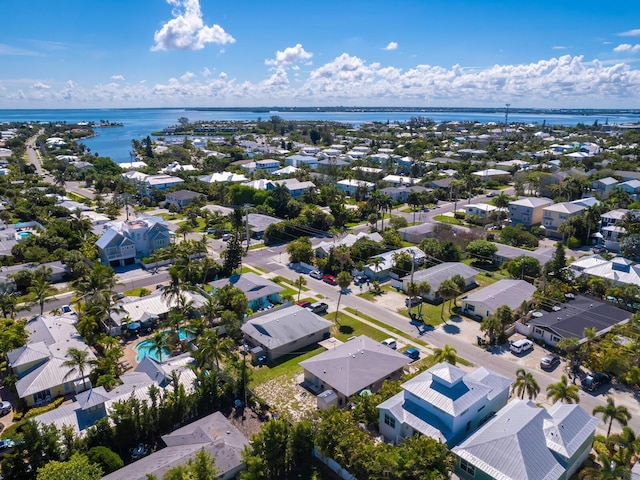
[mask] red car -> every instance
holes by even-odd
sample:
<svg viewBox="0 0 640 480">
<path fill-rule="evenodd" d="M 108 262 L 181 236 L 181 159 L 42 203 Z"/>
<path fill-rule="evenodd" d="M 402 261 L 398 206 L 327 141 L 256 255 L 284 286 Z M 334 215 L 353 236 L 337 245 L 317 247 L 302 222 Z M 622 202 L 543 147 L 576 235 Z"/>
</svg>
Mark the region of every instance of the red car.
<svg viewBox="0 0 640 480">
<path fill-rule="evenodd" d="M 337 285 L 337 282 L 335 276 L 327 274 L 324 274 L 322 280 L 325 282 L 331 285 Z"/>
<path fill-rule="evenodd" d="M 309 301 L 301 301 L 297 303 L 297 305 L 303 308 L 306 308 L 310 306 L 311 304 L 311 302 Z"/>
</svg>

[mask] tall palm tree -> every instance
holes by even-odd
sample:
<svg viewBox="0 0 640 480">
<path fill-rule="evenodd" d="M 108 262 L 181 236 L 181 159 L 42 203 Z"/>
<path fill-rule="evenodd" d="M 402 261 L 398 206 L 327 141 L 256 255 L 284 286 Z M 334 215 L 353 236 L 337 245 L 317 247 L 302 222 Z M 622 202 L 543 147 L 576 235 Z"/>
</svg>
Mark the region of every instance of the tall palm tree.
<svg viewBox="0 0 640 480">
<path fill-rule="evenodd" d="M 433 350 L 434 354 L 434 361 L 438 363 L 443 362 L 449 363 L 453 365 L 456 365 L 458 357 L 456 348 L 447 344 L 446 344 L 441 348 L 436 348 Z"/>
<path fill-rule="evenodd" d="M 503 333 L 503 325 L 497 317 L 493 316 L 489 316 L 482 321 L 480 326 L 480 330 L 486 334 L 489 338 L 489 342 L 492 346 L 494 344 L 495 340 L 502 331 Z"/>
<path fill-rule="evenodd" d="M 97 297 L 106 293 L 111 294 L 117 283 L 114 271 L 111 267 L 97 264 L 86 275 L 78 279 L 72 284 L 76 292 L 75 302 L 83 301 L 86 305 Z"/>
<path fill-rule="evenodd" d="M 554 403 L 559 401 L 565 403 L 579 403 L 578 387 L 575 385 L 570 385 L 566 376 L 562 375 L 560 381 L 549 385 L 546 390 L 547 398 L 550 398 Z"/>
<path fill-rule="evenodd" d="M 62 363 L 62 367 L 69 368 L 69 370 L 62 379 L 65 380 L 70 376 L 76 373 L 80 375 L 82 382 L 82 387 L 84 387 L 86 375 L 85 374 L 86 369 L 93 363 L 89 356 L 90 352 L 88 349 L 69 348 L 66 355 L 68 359 Z"/>
<path fill-rule="evenodd" d="M 379 257 L 374 257 L 369 260 L 369 262 L 372 267 L 372 268 L 376 273 L 380 271 L 384 262 L 384 258 L 377 256 Z"/>
<path fill-rule="evenodd" d="M 168 347 L 168 335 L 162 332 L 156 332 L 150 339 L 151 345 L 150 352 L 156 352 L 158 355 L 159 363 L 162 363 L 162 356 L 164 352 Z"/>
<path fill-rule="evenodd" d="M 447 279 L 442 281 L 438 289 L 438 295 L 443 299 L 441 317 L 444 321 L 444 308 L 446 301 L 455 298 L 458 294 L 458 288 L 456 284 L 451 279 Z M 451 312 L 451 306 L 449 306 L 449 312 Z"/>
<path fill-rule="evenodd" d="M 540 392 L 540 388 L 535 379 L 532 373 L 528 372 L 524 369 L 521 368 L 516 371 L 516 380 L 514 384 L 514 390 L 519 397 L 523 400 L 525 392 L 530 400 L 534 400 Z"/>
<path fill-rule="evenodd" d="M 196 355 L 199 365 L 206 365 L 212 370 L 215 366 L 216 371 L 220 369 L 220 358 L 229 354 L 233 346 L 233 342 L 228 339 L 222 339 L 216 330 L 208 329 L 198 338 L 197 343 L 198 349 Z"/>
<path fill-rule="evenodd" d="M 339 308 L 341 300 L 343 293 L 351 283 L 351 275 L 347 272 L 339 272 L 336 278 L 336 281 L 339 287 L 339 297 L 336 309 L 335 322 L 338 323 L 338 316 Z"/>
<path fill-rule="evenodd" d="M 299 303 L 300 299 L 300 295 L 302 287 L 306 286 L 307 282 L 304 276 L 303 275 L 299 275 L 299 277 L 295 280 L 294 281 L 294 286 L 298 287 L 298 293 L 297 300 Z"/>
<path fill-rule="evenodd" d="M 457 274 L 453 276 L 452 275 L 451 280 L 456 287 L 456 293 L 453 299 L 453 303 L 454 307 L 457 306 L 457 297 L 464 292 L 467 287 L 466 280 L 459 274 Z M 451 304 L 450 307 L 451 309 Z"/>
<path fill-rule="evenodd" d="M 598 405 L 593 410 L 592 415 L 601 414 L 603 423 L 608 423 L 607 437 L 609 438 L 613 421 L 615 420 L 622 426 L 626 426 L 631 418 L 631 415 L 627 407 L 622 405 L 616 406 L 612 396 L 607 396 L 607 405 Z"/>
<path fill-rule="evenodd" d="M 426 295 L 428 295 L 431 291 L 431 285 L 426 281 L 421 281 L 423 282 L 419 282 L 417 286 L 418 294 L 421 298 Z M 422 319 L 422 310 L 424 301 L 419 304 L 418 310 L 418 314 Z"/>
<path fill-rule="evenodd" d="M 498 217 L 498 224 L 500 224 L 502 219 L 502 209 L 507 208 L 512 198 L 505 193 L 501 192 L 493 198 L 493 204 L 497 207 L 498 211 L 497 213 Z"/>
<path fill-rule="evenodd" d="M 625 465 L 619 464 L 606 454 L 601 452 L 598 456 L 598 462 L 601 466 L 601 469 L 594 466 L 585 468 L 577 475 L 580 480 L 629 480 L 631 477 L 631 472 Z"/>
<path fill-rule="evenodd" d="M 34 296 L 34 304 L 39 305 L 40 309 L 40 315 L 43 315 L 44 307 L 46 300 L 57 292 L 57 291 L 51 284 L 46 277 L 42 276 L 38 276 L 32 281 L 31 286 L 28 287 L 28 292 Z"/>
<path fill-rule="evenodd" d="M 177 236 L 178 235 L 182 235 L 183 237 L 183 241 L 187 240 L 186 239 L 186 235 L 193 232 L 194 230 L 192 226 L 187 222 L 189 221 L 184 221 L 186 222 L 181 225 L 180 225 L 176 231 Z"/>
<path fill-rule="evenodd" d="M 418 296 L 419 292 L 418 288 L 418 284 L 412 282 L 407 285 L 407 289 L 406 292 L 410 299 L 414 297 Z M 411 318 L 411 315 L 412 317 L 411 310 L 413 305 L 412 301 L 410 304 L 409 302 L 408 312 Z"/>
</svg>

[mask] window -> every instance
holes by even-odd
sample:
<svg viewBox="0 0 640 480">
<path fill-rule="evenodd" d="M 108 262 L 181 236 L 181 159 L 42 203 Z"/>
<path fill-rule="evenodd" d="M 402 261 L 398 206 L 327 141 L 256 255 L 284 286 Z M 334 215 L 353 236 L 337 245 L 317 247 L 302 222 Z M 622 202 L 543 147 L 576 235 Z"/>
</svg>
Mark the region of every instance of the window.
<svg viewBox="0 0 640 480">
<path fill-rule="evenodd" d="M 552 335 L 551 338 L 552 342 L 555 342 L 556 343 L 560 341 L 561 340 L 560 337 L 558 337 L 554 335 Z"/>
<path fill-rule="evenodd" d="M 466 431 L 468 432 L 470 430 L 471 426 L 471 421 L 468 421 L 466 425 Z"/>
<path fill-rule="evenodd" d="M 389 426 L 393 429 L 395 429 L 395 418 L 394 418 L 387 414 L 385 414 L 384 417 L 384 423 Z"/>
<path fill-rule="evenodd" d="M 474 312 L 475 310 L 475 306 L 473 305 L 467 305 L 467 310 L 471 312 Z"/>
<path fill-rule="evenodd" d="M 460 469 L 465 472 L 468 473 L 471 477 L 475 476 L 475 466 L 469 463 L 464 459 L 460 459 Z"/>
<path fill-rule="evenodd" d="M 476 411 L 479 412 L 485 408 L 485 405 L 483 405 Z"/>
</svg>

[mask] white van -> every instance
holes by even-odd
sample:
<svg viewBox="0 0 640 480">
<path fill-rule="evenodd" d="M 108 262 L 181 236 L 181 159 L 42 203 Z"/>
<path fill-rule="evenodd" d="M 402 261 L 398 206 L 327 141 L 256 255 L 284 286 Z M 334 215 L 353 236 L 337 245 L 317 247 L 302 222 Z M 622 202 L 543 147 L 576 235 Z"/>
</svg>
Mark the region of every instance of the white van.
<svg viewBox="0 0 640 480">
<path fill-rule="evenodd" d="M 382 344 L 383 345 L 395 350 L 397 349 L 397 344 L 395 339 L 393 338 L 387 338 L 381 342 Z"/>
</svg>

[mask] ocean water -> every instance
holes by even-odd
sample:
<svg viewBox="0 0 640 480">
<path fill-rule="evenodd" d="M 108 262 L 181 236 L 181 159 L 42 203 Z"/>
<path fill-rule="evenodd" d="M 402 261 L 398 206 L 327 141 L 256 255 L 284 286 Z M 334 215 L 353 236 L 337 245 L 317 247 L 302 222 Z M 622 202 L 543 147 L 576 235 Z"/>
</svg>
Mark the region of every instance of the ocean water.
<svg viewBox="0 0 640 480">
<path fill-rule="evenodd" d="M 504 123 L 504 112 L 468 111 L 458 111 L 452 110 L 433 112 L 389 112 L 385 111 L 341 112 L 314 111 L 308 112 L 280 112 L 276 110 L 270 112 L 232 111 L 213 111 L 172 108 L 159 108 L 157 109 L 86 109 L 0 110 L 0 122 L 37 121 L 75 123 L 85 121 L 99 122 L 101 120 L 122 123 L 124 127 L 100 128 L 96 129 L 99 136 L 82 141 L 91 151 L 105 157 L 109 157 L 118 163 L 131 161 L 132 139 L 142 140 L 155 131 L 177 124 L 180 117 L 185 117 L 192 121 L 254 121 L 260 118 L 267 119 L 275 114 L 286 120 L 302 120 L 335 121 L 351 124 L 355 126 L 368 122 L 405 122 L 414 117 L 421 116 L 430 118 L 437 122 L 452 121 L 476 121 L 482 123 Z M 611 124 L 634 122 L 640 122 L 640 115 L 623 112 L 618 113 L 572 114 L 529 111 L 525 113 L 515 111 L 509 113 L 509 121 L 514 122 L 572 126 L 578 123 L 593 124 L 596 120 L 601 124 L 607 122 Z"/>
</svg>

